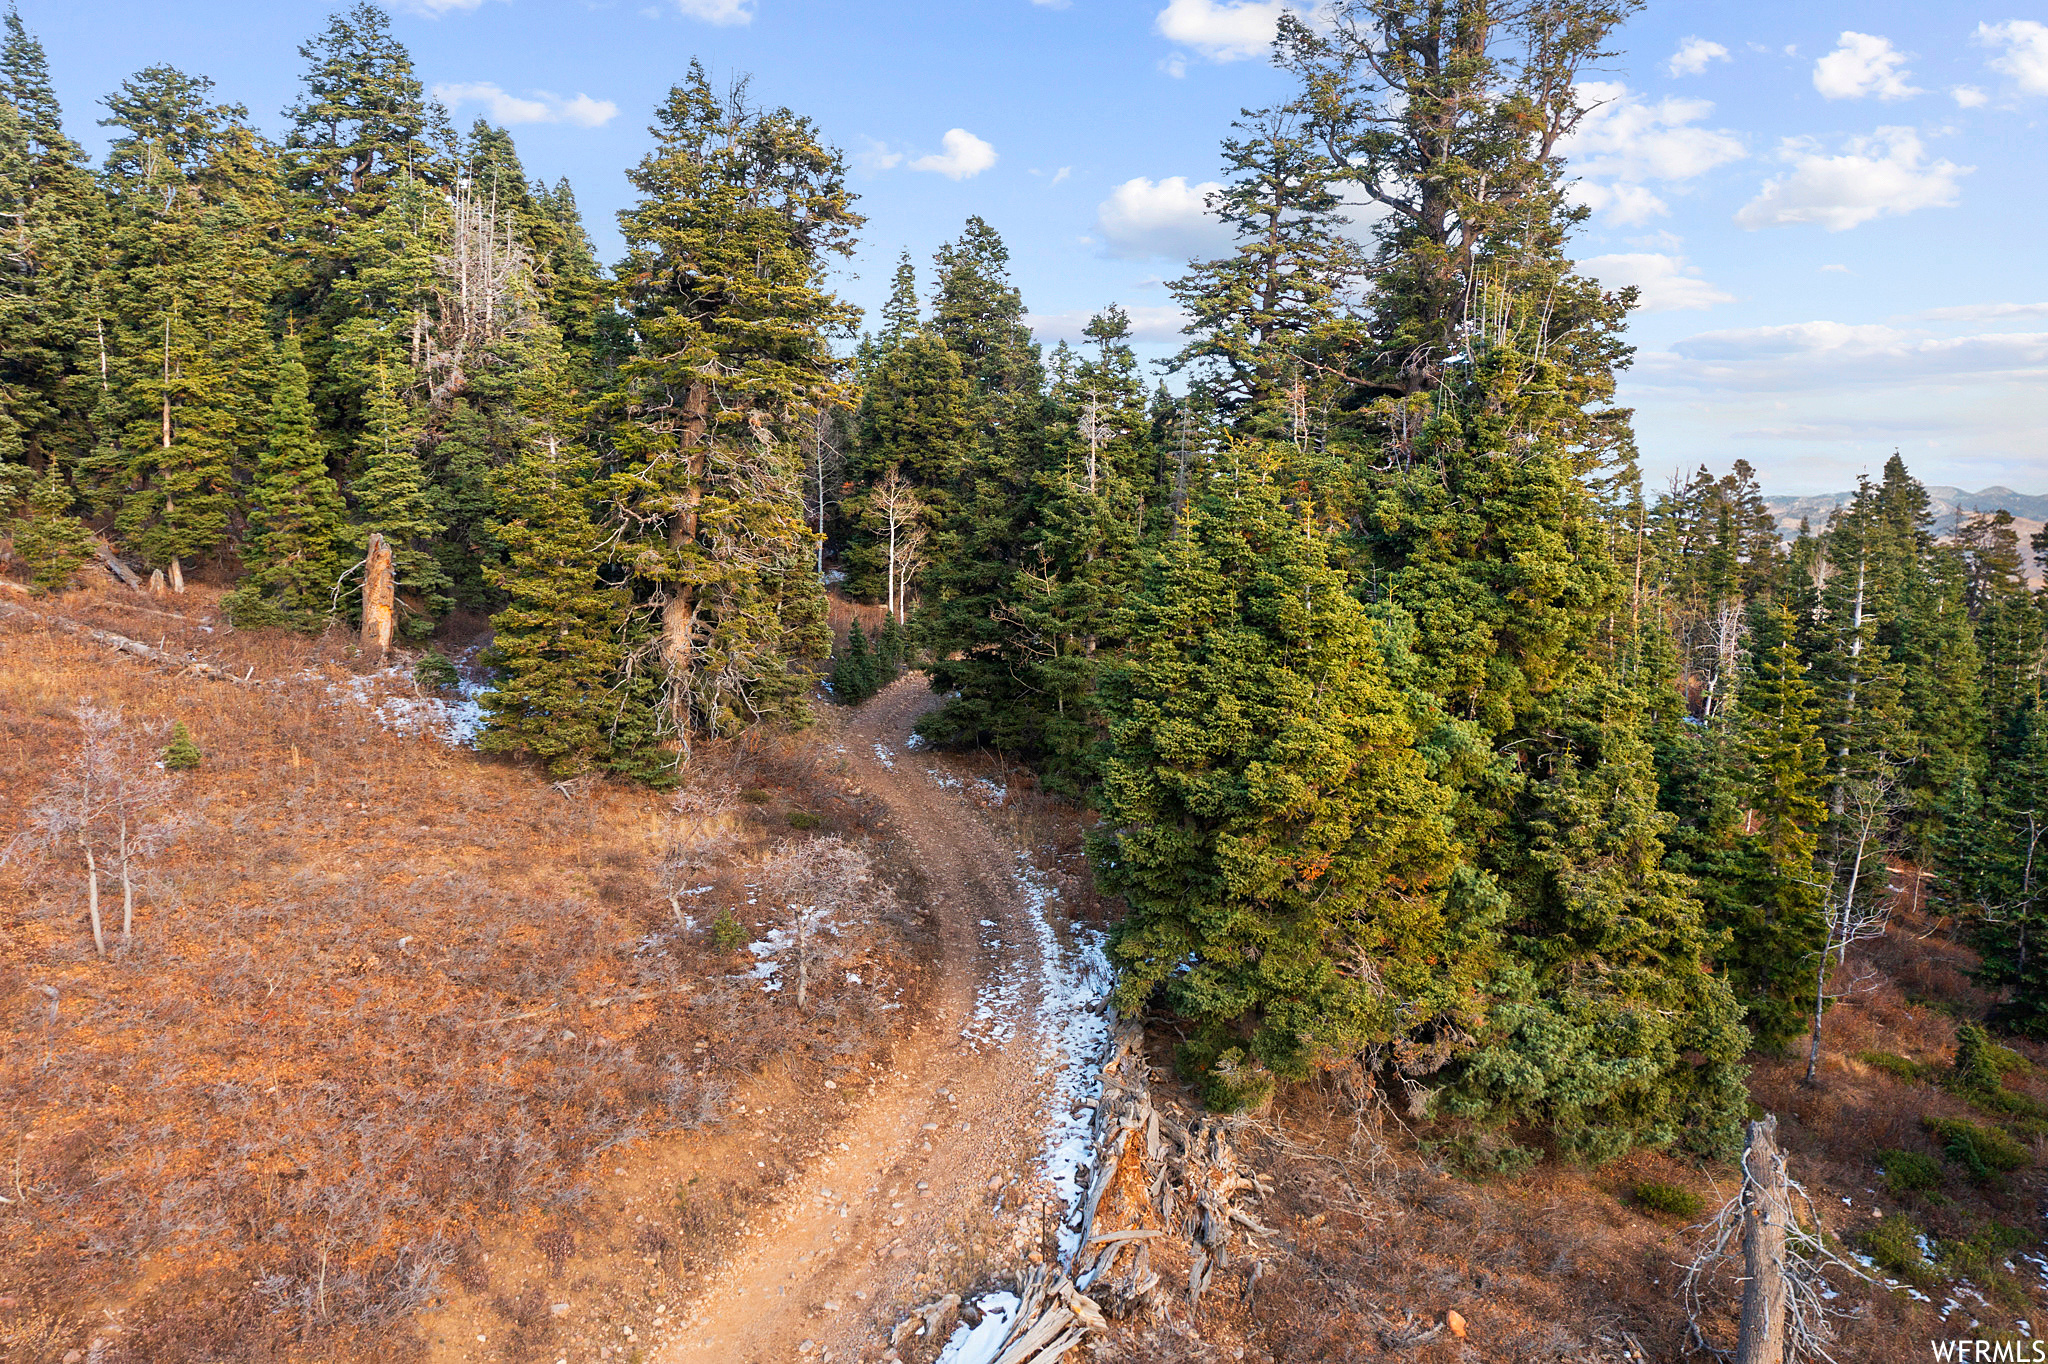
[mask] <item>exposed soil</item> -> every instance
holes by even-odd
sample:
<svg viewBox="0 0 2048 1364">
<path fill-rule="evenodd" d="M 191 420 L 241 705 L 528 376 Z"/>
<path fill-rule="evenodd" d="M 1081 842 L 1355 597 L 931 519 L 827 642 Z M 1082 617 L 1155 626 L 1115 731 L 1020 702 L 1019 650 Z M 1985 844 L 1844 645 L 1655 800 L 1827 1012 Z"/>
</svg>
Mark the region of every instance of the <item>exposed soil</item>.
<svg viewBox="0 0 2048 1364">
<path fill-rule="evenodd" d="M 907 1304 L 967 1285 L 1027 1252 L 1057 1217 L 1061 1200 L 1036 1174 L 1046 1126 L 1050 1056 L 1034 1022 L 1038 985 L 1024 954 L 1035 941 L 1034 908 L 1009 870 L 1017 865 L 1016 841 L 953 774 L 954 760 L 906 747 L 914 722 L 935 703 L 920 677 L 910 676 L 855 712 L 830 712 L 810 741 L 886 838 L 876 852 L 894 866 L 913 867 L 931 949 L 925 982 L 888 1051 L 827 1081 L 775 1066 L 735 1094 L 731 1120 L 720 1128 L 637 1147 L 607 1161 L 598 1200 L 643 1233 L 632 1247 L 553 1263 L 529 1233 L 507 1236 L 474 1286 L 422 1321 L 433 1360 L 537 1358 L 742 1362 L 879 1357 Z M 657 1243 L 687 1231 L 693 1190 L 711 1187 L 725 1216 L 703 1254 L 668 1260 Z"/>
</svg>

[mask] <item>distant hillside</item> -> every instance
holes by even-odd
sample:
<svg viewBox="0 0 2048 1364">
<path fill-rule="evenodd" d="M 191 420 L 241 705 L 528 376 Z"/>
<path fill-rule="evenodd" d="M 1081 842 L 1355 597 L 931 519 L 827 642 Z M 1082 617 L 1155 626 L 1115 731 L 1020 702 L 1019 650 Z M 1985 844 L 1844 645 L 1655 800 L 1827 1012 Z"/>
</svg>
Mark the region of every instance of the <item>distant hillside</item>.
<svg viewBox="0 0 2048 1364">
<path fill-rule="evenodd" d="M 2023 541 L 2048 522 L 2048 495 L 2025 495 L 1997 485 L 1974 493 L 1950 486 L 1930 486 L 1926 488 L 1936 519 L 1936 532 L 1945 535 L 1952 531 L 1957 520 L 1980 512 L 2009 511 L 2025 528 L 2020 532 Z M 1849 502 L 1855 494 L 1847 492 L 1769 499 L 1767 505 L 1785 539 L 1795 537 L 1802 519 L 1809 521 L 1816 532 L 1824 527 L 1830 511 Z"/>
<path fill-rule="evenodd" d="M 1952 533 L 1959 521 L 1980 512 L 2009 511 L 2014 517 L 2023 555 L 2027 558 L 2029 579 L 2038 584 L 2043 578 L 2028 548 L 2028 541 L 2048 523 L 2048 495 L 2025 495 L 1997 485 L 1973 493 L 1951 486 L 1931 486 L 1926 489 L 1935 517 L 1935 531 L 1942 536 Z M 1806 520 L 1816 532 L 1824 528 L 1830 511 L 1849 502 L 1854 493 L 1844 492 L 1767 500 L 1766 505 L 1776 520 L 1780 535 L 1788 540 L 1796 537 L 1801 521 Z"/>
</svg>

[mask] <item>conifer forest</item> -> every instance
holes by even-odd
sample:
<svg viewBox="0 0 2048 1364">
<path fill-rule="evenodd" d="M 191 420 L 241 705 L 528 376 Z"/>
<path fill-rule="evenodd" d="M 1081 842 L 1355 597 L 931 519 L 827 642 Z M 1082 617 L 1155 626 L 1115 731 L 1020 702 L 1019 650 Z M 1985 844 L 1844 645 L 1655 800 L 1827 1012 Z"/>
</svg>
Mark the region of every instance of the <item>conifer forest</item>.
<svg viewBox="0 0 2048 1364">
<path fill-rule="evenodd" d="M 404 1359 L 1340 1360 L 1906 1359 L 1951 1334 L 2032 1343 L 2047 1302 L 2048 1089 L 2048 533 L 2012 510 L 1947 515 L 1896 453 L 1822 515 L 1784 526 L 1746 459 L 1672 478 L 1617 399 L 1639 295 L 1581 271 L 1569 141 L 1635 0 L 1353 0 L 1279 19 L 1272 57 L 1292 93 L 1217 130 L 1224 176 L 1209 205 L 1235 244 L 1167 281 L 1187 324 L 1167 359 L 1141 361 L 1130 314 L 1106 300 L 1076 343 L 1036 341 L 999 224 L 971 215 L 929 261 L 903 253 L 878 313 L 843 296 L 855 245 L 894 229 L 865 215 L 838 137 L 758 80 L 691 62 L 652 113 L 616 260 L 600 260 L 570 181 L 530 178 L 505 127 L 450 120 L 380 9 L 358 2 L 305 38 L 284 118 L 258 117 L 202 73 L 151 65 L 86 111 L 60 108 L 44 49 L 22 14 L 0 16 L 0 663 L 5 769 L 0 952 L 0 1263 L 0 1358 L 42 1361 Z M 963 1154 L 1064 1070 L 1005 1060 L 1009 1006 L 1101 1038 L 1054 1107 L 1081 1155 Z M 898 1086 L 941 1112 L 904 1128 L 931 1174 L 854 1173 Z M 1752 1323 L 1744 1219 L 1776 1228 L 1779 1283 Z M 392 731 L 380 686 L 420 713 L 472 715 L 460 744 Z M 1576 1248 L 1500 1249 L 1569 1204 Z M 768 1211 L 830 1223 L 782 1260 Z M 892 1210 L 944 1202 L 951 1221 L 914 1237 Z M 788 1272 L 787 1321 L 745 1288 Z M 99 114 L 109 149 L 95 165 L 74 135 Z M 367 617 L 388 572 L 389 653 Z"/>
</svg>

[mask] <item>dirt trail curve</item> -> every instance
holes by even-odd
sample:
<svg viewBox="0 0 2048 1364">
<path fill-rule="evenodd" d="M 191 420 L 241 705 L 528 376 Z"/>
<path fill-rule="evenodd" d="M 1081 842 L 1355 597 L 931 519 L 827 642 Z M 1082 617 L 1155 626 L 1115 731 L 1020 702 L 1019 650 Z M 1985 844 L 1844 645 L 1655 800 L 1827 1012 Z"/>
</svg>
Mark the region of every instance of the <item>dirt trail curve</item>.
<svg viewBox="0 0 2048 1364">
<path fill-rule="evenodd" d="M 1045 980 L 1083 968 L 1043 916 L 1047 898 L 1018 877 L 1018 854 L 959 788 L 936 781 L 930 756 L 905 746 L 913 724 L 935 702 L 920 677 L 903 679 L 852 715 L 836 738 L 866 792 L 885 805 L 898 840 L 893 855 L 915 858 L 929 892 L 942 952 L 930 1013 L 898 1048 L 898 1062 L 829 1138 L 827 1148 L 751 1219 L 744 1245 L 698 1295 L 665 1345 L 651 1356 L 657 1364 L 753 1364 L 758 1361 L 877 1359 L 885 1347 L 897 1303 L 964 1285 L 915 1283 L 929 1253 L 963 1243 L 963 1231 L 990 1230 L 992 1213 L 1013 1224 L 1028 1215 L 1055 1089 Z"/>
</svg>

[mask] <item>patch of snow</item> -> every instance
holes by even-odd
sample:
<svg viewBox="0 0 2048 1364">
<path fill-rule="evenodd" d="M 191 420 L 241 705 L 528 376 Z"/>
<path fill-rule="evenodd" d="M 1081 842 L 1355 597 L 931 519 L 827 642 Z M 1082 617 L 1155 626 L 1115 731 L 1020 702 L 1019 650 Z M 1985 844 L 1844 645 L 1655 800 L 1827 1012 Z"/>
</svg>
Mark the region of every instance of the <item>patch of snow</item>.
<svg viewBox="0 0 2048 1364">
<path fill-rule="evenodd" d="M 974 794 L 987 805 L 1000 806 L 1007 803 L 1007 786 L 979 777 L 974 784 Z"/>
<path fill-rule="evenodd" d="M 1055 1189 L 1076 1189 L 1075 1175 L 1091 1157 L 1092 1105 L 1100 1096 L 1102 1063 L 1110 1041 L 1106 1012 L 1095 1009 L 1114 983 L 1104 949 L 1106 936 L 1097 929 L 1075 931 L 1071 945 L 1062 943 L 1048 912 L 1057 896 L 1030 858 L 1020 852 L 1013 878 L 1030 909 L 1030 925 L 1038 945 L 1040 987 L 1039 1032 L 1053 1071 L 1044 1152 L 1040 1164 L 1042 1175 Z M 1080 1246 L 1078 1194 L 1069 1195 L 1059 1237 L 1062 1259 L 1070 1259 Z"/>
<path fill-rule="evenodd" d="M 888 770 L 893 771 L 895 766 L 895 756 L 892 750 L 880 743 L 875 743 L 873 747 L 874 757 Z"/>
<path fill-rule="evenodd" d="M 993 1364 L 1010 1329 L 1015 1314 L 1022 1305 L 1016 1295 L 1006 1290 L 983 1295 L 974 1304 L 983 1313 L 980 1323 L 973 1328 L 961 1323 L 948 1339 L 935 1364 Z"/>
<path fill-rule="evenodd" d="M 905 749 L 913 751 L 926 746 L 925 737 L 913 731 L 905 738 L 903 745 Z"/>
<path fill-rule="evenodd" d="M 936 768 L 927 768 L 927 775 L 942 789 L 961 789 L 962 781 L 957 777 L 947 774 Z"/>
</svg>

